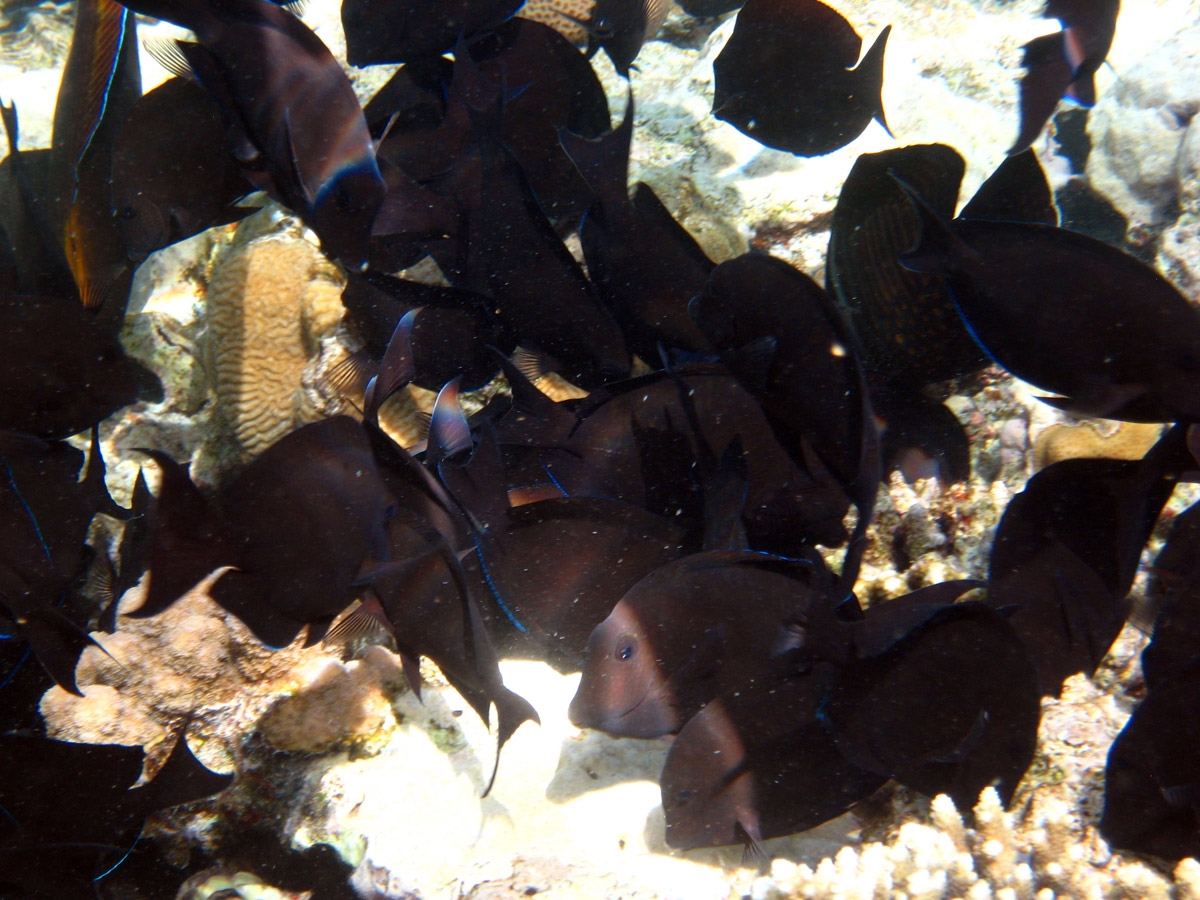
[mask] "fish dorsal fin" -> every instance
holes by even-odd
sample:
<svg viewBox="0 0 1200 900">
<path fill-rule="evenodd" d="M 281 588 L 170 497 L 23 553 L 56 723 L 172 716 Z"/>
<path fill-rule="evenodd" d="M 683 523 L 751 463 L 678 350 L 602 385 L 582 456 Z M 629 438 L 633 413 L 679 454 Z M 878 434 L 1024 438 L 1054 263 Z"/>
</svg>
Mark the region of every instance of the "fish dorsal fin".
<svg viewBox="0 0 1200 900">
<path fill-rule="evenodd" d="M 163 68 L 175 76 L 189 80 L 196 80 L 196 74 L 180 47 L 181 42 L 175 39 L 161 36 L 149 36 L 143 40 L 143 45 L 148 54 Z"/>
<path fill-rule="evenodd" d="M 415 366 L 411 338 L 416 318 L 423 308 L 417 307 L 406 312 L 399 320 L 391 336 L 377 375 L 369 381 L 364 397 L 364 416 L 372 421 L 377 421 L 379 409 L 388 398 L 410 383 L 415 374 Z"/>
</svg>

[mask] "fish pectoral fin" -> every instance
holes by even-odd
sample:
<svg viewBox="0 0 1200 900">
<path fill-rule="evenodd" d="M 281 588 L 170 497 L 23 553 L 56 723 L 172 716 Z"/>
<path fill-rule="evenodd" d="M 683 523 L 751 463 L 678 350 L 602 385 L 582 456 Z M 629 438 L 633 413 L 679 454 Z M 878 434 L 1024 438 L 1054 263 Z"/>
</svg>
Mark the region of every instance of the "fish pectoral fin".
<svg viewBox="0 0 1200 900">
<path fill-rule="evenodd" d="M 990 721 L 990 713 L 985 709 L 980 709 L 970 728 L 954 747 L 947 752 L 928 758 L 927 762 L 954 765 L 962 763 L 978 745 Z"/>
</svg>

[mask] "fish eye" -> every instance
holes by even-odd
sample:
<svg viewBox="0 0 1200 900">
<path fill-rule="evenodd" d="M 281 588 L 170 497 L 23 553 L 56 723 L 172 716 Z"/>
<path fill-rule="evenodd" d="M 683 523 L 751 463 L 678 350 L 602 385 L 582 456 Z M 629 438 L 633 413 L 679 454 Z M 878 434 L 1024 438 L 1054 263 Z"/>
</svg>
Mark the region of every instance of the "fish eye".
<svg viewBox="0 0 1200 900">
<path fill-rule="evenodd" d="M 627 661 L 636 656 L 637 650 L 637 640 L 633 635 L 627 634 L 622 634 L 618 639 L 616 644 L 615 657 L 620 661 Z"/>
</svg>

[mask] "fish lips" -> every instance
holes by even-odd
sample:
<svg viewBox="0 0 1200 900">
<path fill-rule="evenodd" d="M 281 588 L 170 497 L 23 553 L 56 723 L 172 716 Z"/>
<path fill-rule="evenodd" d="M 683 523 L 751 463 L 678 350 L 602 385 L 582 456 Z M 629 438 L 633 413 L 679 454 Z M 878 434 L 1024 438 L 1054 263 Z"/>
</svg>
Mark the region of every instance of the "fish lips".
<svg viewBox="0 0 1200 900">
<path fill-rule="evenodd" d="M 599 730 L 617 736 L 650 739 L 677 732 L 683 724 L 678 710 L 672 702 L 661 678 L 656 678 L 632 705 L 627 703 L 622 707 L 615 707 L 605 695 L 604 686 L 607 679 L 602 676 L 591 680 L 585 677 L 568 709 L 569 721 L 577 727 Z"/>
</svg>

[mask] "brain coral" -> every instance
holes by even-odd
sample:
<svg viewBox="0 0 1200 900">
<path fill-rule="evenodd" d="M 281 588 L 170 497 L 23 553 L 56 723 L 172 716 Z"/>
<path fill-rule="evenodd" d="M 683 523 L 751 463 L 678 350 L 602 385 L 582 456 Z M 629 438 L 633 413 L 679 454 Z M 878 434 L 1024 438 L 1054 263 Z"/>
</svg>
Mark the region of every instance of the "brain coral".
<svg viewBox="0 0 1200 900">
<path fill-rule="evenodd" d="M 307 363 L 318 353 L 320 336 L 336 326 L 342 315 L 340 289 L 332 267 L 309 241 L 274 235 L 235 247 L 218 262 L 208 288 L 208 362 L 216 399 L 217 416 L 227 437 L 234 440 L 242 454 L 252 458 L 292 429 L 295 423 L 297 390 Z"/>
</svg>

